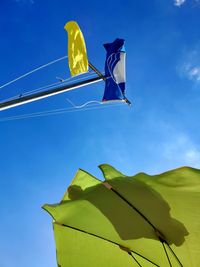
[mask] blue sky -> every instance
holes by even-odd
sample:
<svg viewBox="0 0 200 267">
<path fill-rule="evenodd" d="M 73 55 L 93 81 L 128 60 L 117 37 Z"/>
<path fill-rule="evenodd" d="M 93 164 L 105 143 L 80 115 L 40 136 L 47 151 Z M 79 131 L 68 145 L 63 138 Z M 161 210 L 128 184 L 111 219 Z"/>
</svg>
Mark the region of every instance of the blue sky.
<svg viewBox="0 0 200 267">
<path fill-rule="evenodd" d="M 128 175 L 132 175 L 141 171 L 154 174 L 185 165 L 200 168 L 200 130 L 199 126 L 200 104 L 200 21 L 199 17 L 200 1 L 190 0 L 162 0 L 143 1 L 139 0 L 91 1 L 79 1 L 4 0 L 0 1 L 0 31 L 1 35 L 0 50 L 1 65 L 0 78 L 1 85 L 34 68 L 65 55 L 67 51 L 67 35 L 63 28 L 67 21 L 74 20 L 78 22 L 84 34 L 90 61 L 101 70 L 103 70 L 105 53 L 102 43 L 111 42 L 117 37 L 126 39 L 127 63 L 127 96 L 134 104 L 131 108 L 125 105 L 109 108 L 75 112 L 57 115 L 19 120 L 0 122 L 0 199 L 1 203 L 0 252 L 0 267 L 24 266 L 35 267 L 56 266 L 55 249 L 50 217 L 40 207 L 45 203 L 54 203 L 60 200 L 71 179 L 79 167 L 101 178 L 101 174 L 97 167 L 101 163 L 109 163 Z M 0 119 L 10 116 L 59 108 L 68 108 L 67 97 L 78 105 L 90 100 L 101 100 L 103 93 L 104 83 L 98 83 L 78 90 L 1 112 Z M 0 91 L 1 100 L 20 92 L 37 88 L 56 81 L 56 76 L 69 77 L 67 61 L 63 61 L 36 73 Z"/>
</svg>

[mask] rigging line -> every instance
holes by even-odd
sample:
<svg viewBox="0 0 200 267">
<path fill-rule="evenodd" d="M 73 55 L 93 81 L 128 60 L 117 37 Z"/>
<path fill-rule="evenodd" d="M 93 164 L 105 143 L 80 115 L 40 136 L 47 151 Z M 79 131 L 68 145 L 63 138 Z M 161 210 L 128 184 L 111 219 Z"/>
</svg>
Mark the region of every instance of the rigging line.
<svg viewBox="0 0 200 267">
<path fill-rule="evenodd" d="M 86 79 L 86 78 L 90 78 L 94 76 L 94 75 L 96 76 L 94 72 L 92 71 L 93 72 L 89 72 L 89 75 L 82 77 L 78 78 L 72 77 L 68 77 L 70 78 L 65 79 L 61 82 L 59 82 L 45 86 L 34 90 L 30 91 L 24 94 L 27 95 L 28 95 L 33 92 L 42 90 L 43 89 L 47 89 L 47 88 L 49 89 L 55 85 L 60 84 L 67 84 L 70 82 L 68 81 L 73 81 L 75 82 Z"/>
<path fill-rule="evenodd" d="M 0 86 L 0 90 L 1 89 L 21 79 L 33 73 L 46 67 L 62 60 L 68 58 L 68 56 L 64 56 L 60 58 L 59 58 L 49 62 L 50 63 L 47 63 L 36 68 L 18 77 Z"/>
<path fill-rule="evenodd" d="M 67 82 L 72 80 L 73 78 L 73 81 L 78 81 L 82 80 L 86 78 L 89 78 L 95 75 L 95 72 L 91 71 L 90 73 L 89 71 L 89 75 L 76 79 L 74 77 L 70 77 L 64 80 L 62 81 L 64 82 L 58 82 L 54 83 L 41 87 L 37 89 L 32 90 L 24 93 L 21 95 L 26 96 L 31 95 L 31 93 L 43 91 L 41 90 L 45 89 L 50 89 L 56 85 L 61 84 L 62 84 L 62 85 L 66 83 L 67 85 Z M 20 96 L 18 95 L 20 94 L 16 95 L 12 97 L 5 99 L 3 100 L 6 101 L 16 99 L 16 98 Z"/>
<path fill-rule="evenodd" d="M 66 79 L 65 78 L 62 82 L 58 82 L 54 83 L 41 87 L 37 89 L 32 90 L 24 93 L 21 95 L 26 96 L 32 94 L 34 92 L 39 92 L 43 90 L 44 89 L 50 89 L 56 85 L 60 84 L 64 85 L 62 84 L 69 84 L 67 83 L 73 79 L 73 81 L 78 81 L 84 79 L 88 77 L 90 77 L 94 76 L 95 73 L 93 72 L 91 72 L 90 75 L 85 76 L 77 79 L 74 79 L 74 77 L 70 77 Z"/>
<path fill-rule="evenodd" d="M 86 231 L 78 228 L 74 227 L 64 224 L 62 224 L 56 221 L 54 221 L 54 224 L 56 224 L 60 226 L 69 228 L 83 233 L 90 235 L 108 242 L 118 246 L 120 247 L 122 246 L 118 243 L 106 238 L 100 236 Z M 133 250 L 130 249 L 131 252 L 139 256 L 145 260 L 153 264 L 154 266 L 159 267 L 159 265 L 158 265 L 144 256 L 138 253 Z"/>
<path fill-rule="evenodd" d="M 23 96 L 10 101 L 0 103 L 0 111 L 4 110 L 28 103 L 36 101 L 63 93 L 73 90 L 102 81 L 103 80 L 102 78 L 97 76 L 98 77 L 93 77 L 89 79 L 78 82 L 74 82 L 69 84 L 67 84 L 52 88 L 52 89 L 29 95 L 30 96 Z"/>
<path fill-rule="evenodd" d="M 47 115 L 51 114 L 50 115 L 55 113 L 55 114 L 63 111 L 65 112 L 69 110 L 73 110 L 75 108 L 65 108 L 63 109 L 58 109 L 47 111 L 35 112 L 22 115 L 11 116 L 3 118 L 0 119 L 0 122 L 3 121 L 15 120 L 20 119 L 24 119 L 28 118 L 37 117 L 41 115 L 42 116 L 43 114 L 43 116 Z"/>
<path fill-rule="evenodd" d="M 33 113 L 22 115 L 17 116 L 13 116 L 7 117 L 0 119 L 0 122 L 3 122 L 16 120 L 30 118 L 46 116 L 61 114 L 74 112 L 81 111 L 93 110 L 101 108 L 101 109 L 109 107 L 123 106 L 120 104 L 111 105 L 113 104 L 110 105 L 103 106 L 95 105 L 97 106 L 86 107 L 82 109 L 76 109 L 72 107 L 71 108 L 61 109 L 57 109 L 57 110 Z"/>
<path fill-rule="evenodd" d="M 89 101 L 81 105 L 76 105 L 69 99 L 66 100 L 76 109 L 84 108 L 85 107 L 90 104 L 94 104 L 92 103 L 97 104 L 105 104 L 101 101 L 99 101 L 93 100 Z"/>
<path fill-rule="evenodd" d="M 85 103 L 81 105 L 76 105 L 69 99 L 66 100 L 73 106 L 73 107 L 77 109 L 81 109 L 89 105 L 90 104 L 106 105 L 114 103 L 121 103 L 123 102 L 124 104 L 125 100 L 121 99 L 123 100 L 112 100 L 102 101 L 92 100 Z"/>
<path fill-rule="evenodd" d="M 37 89 L 32 90 L 28 92 L 23 93 L 22 95 L 24 96 L 29 94 L 30 93 L 36 92 L 41 90 L 44 89 L 50 88 L 55 85 L 59 84 L 61 82 L 58 82 L 54 83 L 41 87 Z M 20 94 L 18 94 L 14 96 L 9 98 L 4 99 L 4 101 L 6 101 L 14 99 L 20 96 Z"/>
<path fill-rule="evenodd" d="M 31 93 L 39 91 L 43 89 L 47 89 L 47 88 L 49 89 L 55 85 L 61 84 L 65 84 L 66 83 L 67 85 L 67 82 L 72 80 L 73 78 L 73 81 L 78 81 L 86 78 L 91 77 L 95 75 L 95 72 L 91 71 L 90 73 L 89 71 L 89 75 L 82 77 L 77 79 L 77 77 L 75 80 L 75 77 L 70 77 L 65 79 L 61 82 L 58 82 L 44 86 L 37 89 L 36 89 L 23 93 L 23 97 L 25 95 L 29 95 Z"/>
</svg>

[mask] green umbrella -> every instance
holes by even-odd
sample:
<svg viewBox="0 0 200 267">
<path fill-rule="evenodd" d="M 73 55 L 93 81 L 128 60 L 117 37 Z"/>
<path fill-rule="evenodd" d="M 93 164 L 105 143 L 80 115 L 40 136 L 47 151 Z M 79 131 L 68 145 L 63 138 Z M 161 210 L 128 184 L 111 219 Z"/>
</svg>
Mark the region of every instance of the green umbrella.
<svg viewBox="0 0 200 267">
<path fill-rule="evenodd" d="M 177 267 L 200 267 L 200 170 L 187 167 L 177 169 L 157 175 L 151 175 L 140 173 L 134 176 L 126 176 L 107 164 L 100 166 L 105 178 L 103 182 L 83 170 L 79 170 L 72 181 L 61 202 L 54 205 L 44 205 L 43 208 L 50 213 L 53 218 L 53 224 L 57 255 L 58 267 L 130 267 L 139 266 L 150 267 L 157 266 L 166 267 L 170 266 Z"/>
</svg>

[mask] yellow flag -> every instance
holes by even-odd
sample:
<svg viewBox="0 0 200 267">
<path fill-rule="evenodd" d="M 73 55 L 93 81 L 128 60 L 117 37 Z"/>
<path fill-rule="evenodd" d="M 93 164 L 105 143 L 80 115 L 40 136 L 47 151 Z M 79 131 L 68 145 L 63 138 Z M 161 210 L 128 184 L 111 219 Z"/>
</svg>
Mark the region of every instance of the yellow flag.
<svg viewBox="0 0 200 267">
<path fill-rule="evenodd" d="M 75 21 L 71 21 L 67 23 L 66 24 L 64 28 L 68 33 L 68 59 L 70 71 L 72 76 L 78 75 L 84 73 L 88 71 L 88 61 L 86 47 L 83 35 L 78 25 Z"/>
</svg>

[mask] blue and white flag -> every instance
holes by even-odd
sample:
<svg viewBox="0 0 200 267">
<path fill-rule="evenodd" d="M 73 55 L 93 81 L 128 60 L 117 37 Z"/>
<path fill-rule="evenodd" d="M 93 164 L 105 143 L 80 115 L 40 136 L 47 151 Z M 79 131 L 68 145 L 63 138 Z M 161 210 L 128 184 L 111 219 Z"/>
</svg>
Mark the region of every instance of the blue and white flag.
<svg viewBox="0 0 200 267">
<path fill-rule="evenodd" d="M 125 96 L 125 83 L 126 79 L 125 74 L 125 60 L 126 52 L 125 54 L 124 42 L 126 42 L 122 39 L 117 39 L 112 43 L 103 44 L 107 52 L 105 66 L 105 75 L 106 79 L 105 84 L 105 90 L 103 98 L 103 101 L 116 100 L 127 100 Z"/>
</svg>

